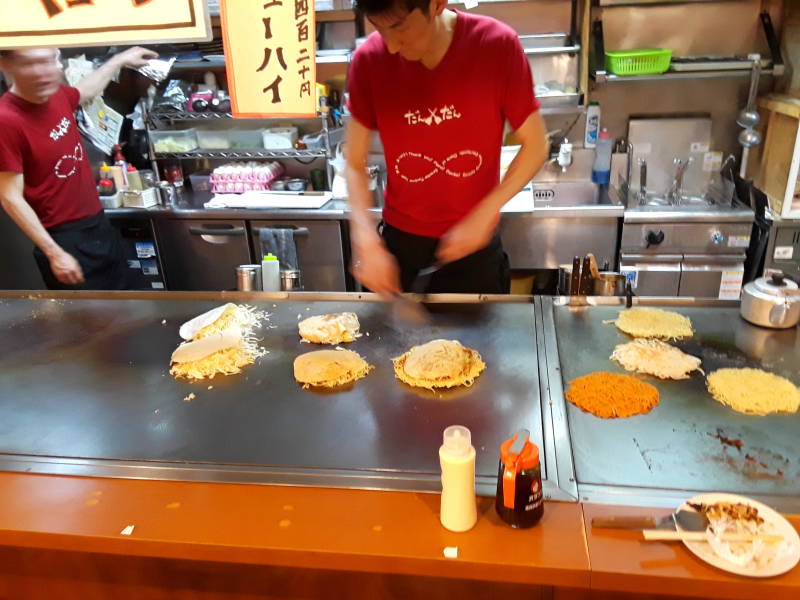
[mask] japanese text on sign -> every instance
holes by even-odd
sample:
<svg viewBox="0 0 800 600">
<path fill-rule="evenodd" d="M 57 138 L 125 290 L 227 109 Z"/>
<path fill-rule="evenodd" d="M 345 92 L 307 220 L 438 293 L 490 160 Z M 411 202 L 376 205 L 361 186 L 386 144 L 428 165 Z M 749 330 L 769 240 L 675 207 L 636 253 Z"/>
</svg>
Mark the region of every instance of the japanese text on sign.
<svg viewBox="0 0 800 600">
<path fill-rule="evenodd" d="M 315 28 L 313 0 L 273 0 L 243 3 L 232 0 L 221 0 L 221 11 L 229 85 L 234 115 L 248 117 L 267 116 L 313 116 L 316 112 L 315 86 L 316 76 L 314 49 L 314 38 L 310 33 Z"/>
<path fill-rule="evenodd" d="M 51 46 L 83 46 L 143 43 L 163 41 L 203 41 L 211 38 L 210 22 L 206 0 L 24 0 L 0 0 L 0 47 L 15 48 Z"/>
</svg>

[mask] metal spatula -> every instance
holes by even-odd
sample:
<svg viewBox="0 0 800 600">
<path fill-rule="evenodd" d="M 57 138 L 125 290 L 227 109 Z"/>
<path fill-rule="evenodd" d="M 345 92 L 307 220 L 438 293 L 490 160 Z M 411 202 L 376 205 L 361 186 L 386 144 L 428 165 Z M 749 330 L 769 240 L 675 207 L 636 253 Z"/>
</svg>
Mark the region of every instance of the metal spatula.
<svg viewBox="0 0 800 600">
<path fill-rule="evenodd" d="M 675 529 L 676 524 L 686 531 L 705 531 L 709 523 L 707 518 L 702 513 L 686 510 L 680 510 L 675 513 L 662 517 L 644 516 L 631 516 L 597 517 L 592 519 L 592 527 L 599 528 L 630 529 Z"/>
<path fill-rule="evenodd" d="M 437 261 L 429 266 L 420 270 L 417 274 L 410 287 L 411 292 L 415 294 L 422 294 L 426 292 L 429 286 L 432 276 L 444 265 Z"/>
<path fill-rule="evenodd" d="M 437 261 L 427 267 L 420 270 L 415 277 L 411 284 L 410 288 L 412 296 L 398 294 L 394 296 L 393 303 L 393 313 L 396 319 L 410 324 L 419 325 L 429 324 L 431 320 L 430 314 L 418 297 L 426 292 L 433 274 L 441 268 L 442 264 Z"/>
<path fill-rule="evenodd" d="M 395 320 L 414 325 L 425 325 L 431 323 L 431 317 L 429 312 L 421 302 L 403 294 L 397 294 L 393 296 L 392 305 L 392 313 Z"/>
</svg>

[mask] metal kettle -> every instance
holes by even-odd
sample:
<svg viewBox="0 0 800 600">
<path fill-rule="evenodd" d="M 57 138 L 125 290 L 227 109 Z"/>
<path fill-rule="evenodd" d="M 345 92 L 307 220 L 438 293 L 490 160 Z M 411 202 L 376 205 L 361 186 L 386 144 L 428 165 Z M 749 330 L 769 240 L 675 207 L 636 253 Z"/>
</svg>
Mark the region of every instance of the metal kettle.
<svg viewBox="0 0 800 600">
<path fill-rule="evenodd" d="M 740 308 L 740 314 L 745 320 L 760 326 L 777 329 L 784 329 L 796 326 L 800 320 L 800 290 L 795 282 L 785 278 L 784 274 L 779 272 L 773 274 L 769 277 L 762 277 L 745 285 L 742 292 Z"/>
</svg>

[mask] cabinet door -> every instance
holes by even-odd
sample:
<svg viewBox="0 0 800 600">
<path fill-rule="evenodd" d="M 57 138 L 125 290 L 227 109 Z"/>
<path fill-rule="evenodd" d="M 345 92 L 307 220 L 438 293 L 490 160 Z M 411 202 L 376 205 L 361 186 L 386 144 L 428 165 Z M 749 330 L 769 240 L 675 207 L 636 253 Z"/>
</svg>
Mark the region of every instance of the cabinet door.
<svg viewBox="0 0 800 600">
<path fill-rule="evenodd" d="M 251 264 L 251 259 L 245 220 L 230 220 L 165 219 L 157 222 L 157 227 L 168 289 L 179 291 L 219 291 L 236 289 L 236 267 L 242 264 Z"/>
<path fill-rule="evenodd" d="M 682 266 L 679 295 L 683 297 L 714 298 L 729 300 L 738 300 L 740 296 L 744 271 L 743 257 L 735 257 L 731 258 L 715 256 L 701 257 L 696 258 L 687 256 Z"/>
<path fill-rule="evenodd" d="M 345 258 L 340 221 L 326 221 L 320 220 L 310 221 L 271 221 L 251 221 L 251 240 L 254 256 L 259 258 L 263 257 L 260 240 L 260 229 L 265 228 L 290 228 L 294 230 L 294 238 L 296 246 L 302 283 L 304 291 L 346 291 L 345 268 Z"/>
<path fill-rule="evenodd" d="M 640 296 L 674 297 L 678 295 L 681 275 L 681 266 L 680 261 L 682 257 L 677 255 L 665 255 L 653 257 L 630 255 L 623 255 L 621 259 L 620 270 L 624 273 L 628 274 L 628 278 L 632 280 L 632 286 L 635 293 Z"/>
</svg>

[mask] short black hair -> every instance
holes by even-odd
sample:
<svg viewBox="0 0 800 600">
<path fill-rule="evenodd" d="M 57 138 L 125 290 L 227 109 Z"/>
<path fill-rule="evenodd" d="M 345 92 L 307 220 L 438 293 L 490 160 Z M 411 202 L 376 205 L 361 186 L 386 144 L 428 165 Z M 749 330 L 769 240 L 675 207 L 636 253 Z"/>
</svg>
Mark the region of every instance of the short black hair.
<svg viewBox="0 0 800 600">
<path fill-rule="evenodd" d="M 383 14 L 387 14 L 404 10 L 409 13 L 418 8 L 427 16 L 430 4 L 430 0 L 354 0 L 355 9 L 367 16 Z"/>
</svg>

